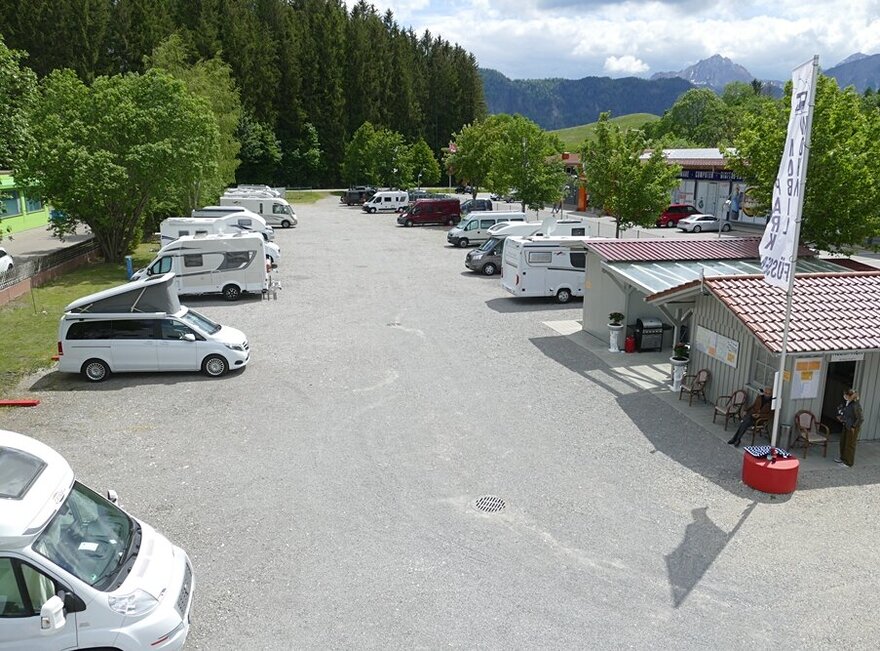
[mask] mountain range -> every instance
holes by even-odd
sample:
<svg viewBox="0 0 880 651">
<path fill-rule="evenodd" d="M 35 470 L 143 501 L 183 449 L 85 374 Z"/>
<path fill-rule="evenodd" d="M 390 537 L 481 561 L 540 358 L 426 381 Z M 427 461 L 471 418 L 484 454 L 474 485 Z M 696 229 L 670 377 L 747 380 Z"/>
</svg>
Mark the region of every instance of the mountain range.
<svg viewBox="0 0 880 651">
<path fill-rule="evenodd" d="M 545 129 L 559 129 L 596 121 L 602 112 L 608 111 L 614 116 L 636 113 L 651 113 L 660 115 L 672 105 L 683 92 L 695 87 L 708 87 L 720 93 L 729 82 L 751 83 L 755 78 L 746 68 L 723 56 L 714 55 L 676 72 L 658 72 L 649 79 L 632 78 L 586 77 L 578 80 L 558 79 L 511 80 L 496 70 L 480 69 L 489 113 L 519 113 L 531 119 Z M 880 54 L 869 55 L 857 52 L 822 73 L 835 79 L 841 87 L 852 86 L 861 94 L 868 88 L 880 91 Z M 762 80 L 765 93 L 778 97 L 782 96 L 784 81 Z"/>
</svg>

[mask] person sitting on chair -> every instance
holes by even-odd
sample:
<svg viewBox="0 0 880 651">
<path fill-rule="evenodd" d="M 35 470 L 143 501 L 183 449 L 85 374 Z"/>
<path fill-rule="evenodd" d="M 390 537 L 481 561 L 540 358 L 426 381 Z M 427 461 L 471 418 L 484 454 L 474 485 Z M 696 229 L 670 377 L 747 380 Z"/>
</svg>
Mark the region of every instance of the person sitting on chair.
<svg viewBox="0 0 880 651">
<path fill-rule="evenodd" d="M 738 447 L 745 432 L 754 425 L 756 421 L 759 417 L 768 418 L 772 412 L 772 387 L 768 386 L 758 396 L 747 412 L 740 424 L 736 432 L 727 443 Z"/>
</svg>

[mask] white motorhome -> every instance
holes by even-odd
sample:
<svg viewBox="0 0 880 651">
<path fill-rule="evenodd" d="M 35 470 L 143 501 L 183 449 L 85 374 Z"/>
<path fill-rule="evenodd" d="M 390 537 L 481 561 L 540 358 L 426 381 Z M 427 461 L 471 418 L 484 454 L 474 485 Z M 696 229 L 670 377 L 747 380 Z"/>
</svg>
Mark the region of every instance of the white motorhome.
<svg viewBox="0 0 880 651">
<path fill-rule="evenodd" d="M 279 225 L 284 228 L 289 228 L 298 224 L 296 214 L 293 208 L 286 199 L 263 193 L 254 194 L 237 193 L 223 195 L 220 199 L 221 206 L 239 206 L 247 209 L 261 216 L 269 225 Z"/>
<path fill-rule="evenodd" d="M 224 194 L 230 195 L 235 194 L 261 193 L 276 197 L 283 197 L 287 189 L 282 187 L 274 188 L 267 185 L 253 184 L 241 184 L 238 186 L 227 188 Z"/>
<path fill-rule="evenodd" d="M 267 258 L 273 266 L 277 266 L 281 259 L 281 248 L 273 242 L 269 241 L 267 233 L 258 231 L 241 225 L 239 221 L 241 213 L 234 213 L 223 217 L 213 218 L 189 217 L 173 217 L 163 220 L 160 224 L 160 241 L 163 246 L 170 243 L 183 236 L 230 235 L 245 233 L 260 233 L 264 239 L 265 252 Z"/>
<path fill-rule="evenodd" d="M 398 212 L 406 209 L 409 204 L 409 194 L 405 191 L 393 190 L 376 192 L 369 200 L 364 203 L 362 208 L 366 213 L 387 212 Z"/>
<path fill-rule="evenodd" d="M 555 297 L 558 303 L 568 303 L 573 296 L 583 296 L 585 281 L 585 254 L 584 243 L 590 238 L 566 236 L 556 237 L 541 236 L 521 237 L 514 236 L 506 238 L 504 245 L 501 286 L 515 297 Z"/>
<path fill-rule="evenodd" d="M 121 509 L 112 490 L 106 499 L 77 481 L 69 463 L 55 450 L 31 437 L 0 429 L 0 467 L 3 471 L 0 486 L 0 651 L 100 649 L 127 651 L 146 649 L 181 650 L 188 635 L 195 583 L 192 564 L 185 551 L 172 543 L 152 527 Z"/>
<path fill-rule="evenodd" d="M 526 213 L 519 212 L 472 211 L 455 226 L 447 232 L 447 242 L 455 246 L 466 247 L 472 244 L 478 244 L 484 242 L 490 238 L 489 229 L 499 223 L 526 222 Z"/>
<path fill-rule="evenodd" d="M 207 317 L 181 305 L 173 286 L 175 274 L 169 273 L 132 282 L 78 299 L 67 306 L 59 324 L 58 343 L 58 371 L 80 374 L 90 381 L 101 382 L 115 372 L 201 371 L 212 377 L 218 377 L 230 370 L 243 368 L 249 362 L 249 347 L 247 339 L 239 330 L 218 324 Z"/>
<path fill-rule="evenodd" d="M 262 237 L 255 233 L 229 235 L 184 236 L 162 247 L 149 265 L 132 276 L 132 280 L 174 273 L 173 287 L 178 295 L 221 293 L 228 302 L 238 300 L 243 293 L 260 293 L 268 291 L 269 281 L 265 260 L 265 249 Z"/>
<path fill-rule="evenodd" d="M 245 230 L 264 233 L 268 241 L 274 241 L 275 237 L 274 229 L 259 215 L 241 206 L 208 206 L 192 210 L 191 218 L 211 218 L 218 219 L 223 218 L 230 227 Z"/>
</svg>

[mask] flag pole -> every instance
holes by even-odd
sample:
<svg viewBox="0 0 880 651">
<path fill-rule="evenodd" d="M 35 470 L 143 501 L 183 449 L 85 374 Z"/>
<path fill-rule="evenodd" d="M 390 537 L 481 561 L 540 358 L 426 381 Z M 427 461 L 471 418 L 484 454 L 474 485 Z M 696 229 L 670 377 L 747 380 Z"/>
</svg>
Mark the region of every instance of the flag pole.
<svg viewBox="0 0 880 651">
<path fill-rule="evenodd" d="M 787 359 L 787 352 L 793 297 L 793 293 L 802 217 L 805 185 L 808 166 L 811 141 L 811 133 L 816 94 L 816 85 L 818 69 L 818 55 L 814 55 L 812 62 L 809 108 L 806 115 L 804 150 L 802 161 L 803 171 L 798 181 L 799 185 L 796 202 L 794 225 L 793 245 L 790 258 L 790 271 L 788 281 L 786 304 L 784 319 L 782 346 L 778 369 L 774 376 L 773 399 L 773 409 L 774 415 L 771 434 L 771 450 L 776 447 L 783 401 L 784 376 Z M 796 93 L 798 89 L 793 86 L 792 93 Z"/>
</svg>

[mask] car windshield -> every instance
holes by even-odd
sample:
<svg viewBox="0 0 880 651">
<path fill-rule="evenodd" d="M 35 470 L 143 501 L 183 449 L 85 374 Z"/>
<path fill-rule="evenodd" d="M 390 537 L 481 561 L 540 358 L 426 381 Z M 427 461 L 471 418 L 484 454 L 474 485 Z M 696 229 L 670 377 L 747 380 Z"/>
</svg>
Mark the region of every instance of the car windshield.
<svg viewBox="0 0 880 651">
<path fill-rule="evenodd" d="M 123 511 L 78 482 L 74 482 L 71 492 L 49 524 L 36 540 L 32 547 L 38 553 L 76 577 L 99 590 L 121 584 L 120 573 L 136 555 L 139 546 L 140 526 Z"/>
<path fill-rule="evenodd" d="M 218 324 L 207 317 L 191 309 L 187 308 L 186 312 L 178 318 L 190 325 L 194 326 L 198 329 L 208 334 L 215 334 L 223 327 L 219 324 Z"/>
<path fill-rule="evenodd" d="M 489 252 L 493 250 L 498 240 L 494 239 L 489 239 L 484 243 L 480 246 L 478 250 L 485 252 Z"/>
</svg>

